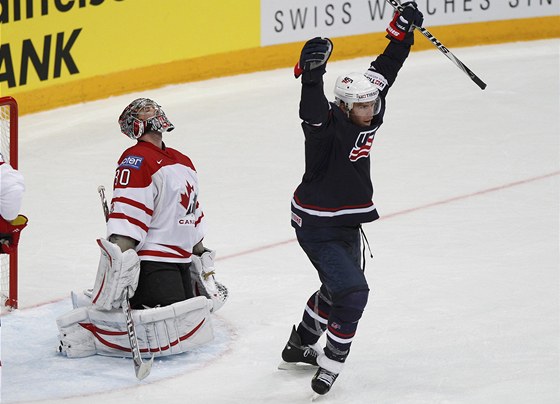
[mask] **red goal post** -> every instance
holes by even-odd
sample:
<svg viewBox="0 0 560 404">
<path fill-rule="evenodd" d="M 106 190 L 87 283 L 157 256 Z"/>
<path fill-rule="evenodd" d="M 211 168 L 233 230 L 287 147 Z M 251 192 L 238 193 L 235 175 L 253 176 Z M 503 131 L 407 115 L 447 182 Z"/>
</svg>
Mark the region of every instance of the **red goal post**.
<svg viewBox="0 0 560 404">
<path fill-rule="evenodd" d="M 5 162 L 9 163 L 14 169 L 18 169 L 18 106 L 16 100 L 12 97 L 0 97 L 0 151 Z M 17 266 L 18 260 L 17 255 L 17 251 L 9 255 L 0 254 L 0 305 L 2 310 L 9 309 L 16 309 L 18 304 L 17 286 L 17 274 L 18 270 Z"/>
</svg>

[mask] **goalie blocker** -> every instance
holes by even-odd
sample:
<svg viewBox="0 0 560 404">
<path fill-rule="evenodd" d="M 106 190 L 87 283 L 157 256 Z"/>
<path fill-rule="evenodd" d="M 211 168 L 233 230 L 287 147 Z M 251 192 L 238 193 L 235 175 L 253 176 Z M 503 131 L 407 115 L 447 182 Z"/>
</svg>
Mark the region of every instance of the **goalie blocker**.
<svg viewBox="0 0 560 404">
<path fill-rule="evenodd" d="M 104 239 L 98 239 L 97 242 L 101 250 L 100 258 L 97 275 L 92 294 L 92 304 L 97 308 L 101 310 L 108 310 L 121 307 L 126 291 L 129 286 L 134 292 L 137 288 L 140 271 L 140 260 L 135 250 L 131 249 L 121 252 L 121 248 L 118 245 Z"/>
</svg>

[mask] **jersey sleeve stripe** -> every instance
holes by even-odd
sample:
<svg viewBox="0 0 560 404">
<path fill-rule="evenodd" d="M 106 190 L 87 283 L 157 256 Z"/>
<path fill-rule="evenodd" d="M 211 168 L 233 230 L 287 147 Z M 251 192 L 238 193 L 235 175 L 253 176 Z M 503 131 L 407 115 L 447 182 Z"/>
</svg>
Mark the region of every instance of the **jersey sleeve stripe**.
<svg viewBox="0 0 560 404">
<path fill-rule="evenodd" d="M 149 208 L 143 204 L 132 199 L 124 197 L 116 197 L 112 199 L 112 203 L 117 203 L 115 202 L 126 204 L 132 206 L 141 210 L 151 216 L 153 215 L 153 210 Z"/>
<path fill-rule="evenodd" d="M 144 223 L 139 220 L 136 219 L 126 215 L 122 213 L 112 213 L 109 215 L 109 219 L 119 219 L 126 220 L 132 224 L 137 226 L 141 228 L 144 232 L 148 232 L 148 226 Z"/>
</svg>

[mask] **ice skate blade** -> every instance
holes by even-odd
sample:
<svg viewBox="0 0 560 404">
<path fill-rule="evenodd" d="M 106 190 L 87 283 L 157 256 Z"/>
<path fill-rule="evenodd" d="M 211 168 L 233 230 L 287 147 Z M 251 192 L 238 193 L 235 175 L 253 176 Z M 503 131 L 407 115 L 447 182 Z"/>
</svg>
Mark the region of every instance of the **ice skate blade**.
<svg viewBox="0 0 560 404">
<path fill-rule="evenodd" d="M 323 396 L 318 393 L 313 393 L 312 397 L 311 398 L 311 402 L 314 402 L 319 398 Z"/>
<path fill-rule="evenodd" d="M 278 370 L 299 371 L 306 371 L 311 370 L 315 371 L 318 367 L 312 365 L 300 362 L 292 363 L 294 362 L 289 362 L 281 361 L 279 365 L 278 366 Z"/>
</svg>

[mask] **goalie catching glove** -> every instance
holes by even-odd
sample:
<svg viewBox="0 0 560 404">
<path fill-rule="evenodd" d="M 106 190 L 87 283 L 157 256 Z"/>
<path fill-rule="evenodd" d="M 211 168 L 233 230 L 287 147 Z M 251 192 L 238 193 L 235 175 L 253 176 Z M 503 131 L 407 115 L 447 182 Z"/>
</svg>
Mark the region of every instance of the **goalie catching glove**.
<svg viewBox="0 0 560 404">
<path fill-rule="evenodd" d="M 0 217 L 0 254 L 9 254 L 15 251 L 18 245 L 21 232 L 27 225 L 28 220 L 26 216 L 18 215 L 15 219 L 9 222 Z"/>
<path fill-rule="evenodd" d="M 215 280 L 215 264 L 214 264 L 216 252 L 213 250 L 206 249 L 200 256 L 194 255 L 191 257 L 192 261 L 190 268 L 190 273 L 193 290 L 195 296 L 204 296 L 211 300 L 213 304 L 212 312 L 216 311 L 223 306 L 228 296 L 228 290 L 224 285 Z"/>
</svg>

